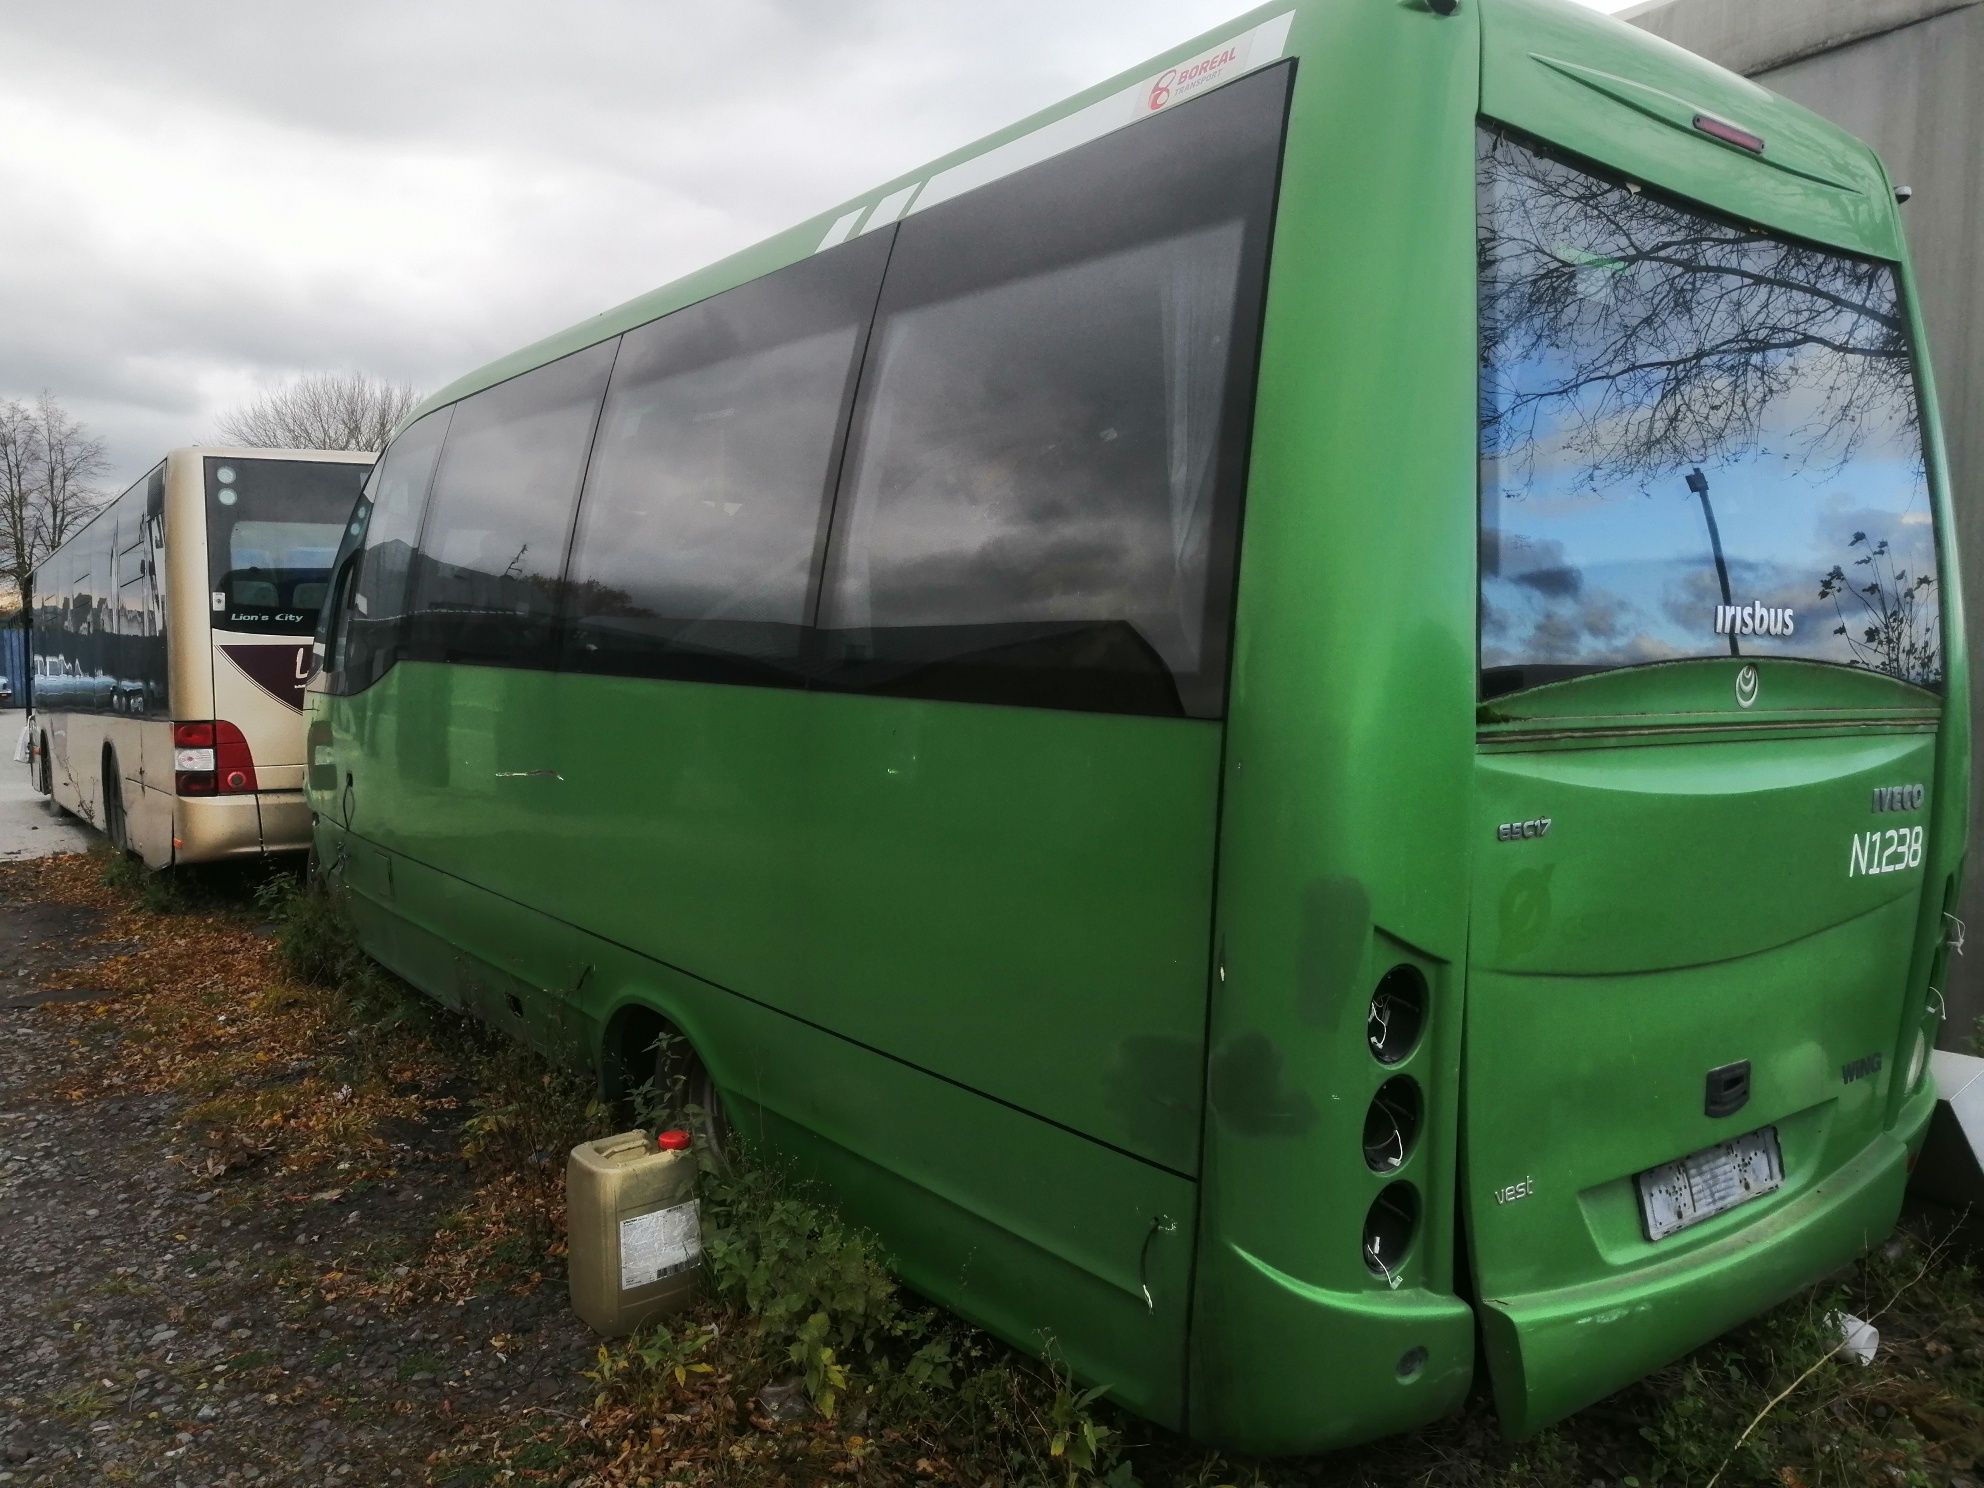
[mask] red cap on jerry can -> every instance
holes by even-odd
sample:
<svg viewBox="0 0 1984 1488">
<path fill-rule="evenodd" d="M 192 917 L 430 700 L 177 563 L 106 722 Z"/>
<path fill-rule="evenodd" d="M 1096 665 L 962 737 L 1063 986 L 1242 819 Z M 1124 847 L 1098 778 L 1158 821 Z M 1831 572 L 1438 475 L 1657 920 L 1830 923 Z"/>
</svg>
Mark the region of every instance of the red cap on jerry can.
<svg viewBox="0 0 1984 1488">
<path fill-rule="evenodd" d="M 689 1149 L 692 1139 L 688 1132 L 677 1129 L 661 1131 L 656 1139 L 658 1149 L 676 1151 Z"/>
</svg>

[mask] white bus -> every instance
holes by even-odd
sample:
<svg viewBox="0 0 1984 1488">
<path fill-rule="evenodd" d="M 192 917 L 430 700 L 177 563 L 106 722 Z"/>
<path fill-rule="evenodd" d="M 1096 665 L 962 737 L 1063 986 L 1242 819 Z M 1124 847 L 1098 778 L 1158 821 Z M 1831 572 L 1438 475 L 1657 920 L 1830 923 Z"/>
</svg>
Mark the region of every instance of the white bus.
<svg viewBox="0 0 1984 1488">
<path fill-rule="evenodd" d="M 302 700 L 329 567 L 375 455 L 344 452 L 189 448 L 175 450 L 40 563 L 33 576 L 30 769 L 37 789 L 152 867 L 306 849 L 309 837 Z"/>
</svg>

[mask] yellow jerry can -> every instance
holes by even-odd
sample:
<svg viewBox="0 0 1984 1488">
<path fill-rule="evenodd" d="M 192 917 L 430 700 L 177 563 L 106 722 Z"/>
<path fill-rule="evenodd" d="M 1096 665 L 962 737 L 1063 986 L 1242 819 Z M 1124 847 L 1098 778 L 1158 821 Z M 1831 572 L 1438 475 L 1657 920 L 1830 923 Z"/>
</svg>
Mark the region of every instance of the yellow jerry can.
<svg viewBox="0 0 1984 1488">
<path fill-rule="evenodd" d="M 567 1169 L 567 1194 L 570 1297 L 576 1314 L 602 1336 L 615 1337 L 631 1333 L 650 1318 L 688 1306 L 700 1288 L 704 1267 L 695 1184 L 697 1170 L 689 1132 L 666 1130 L 653 1137 L 639 1130 L 581 1144 L 571 1151 Z"/>
</svg>

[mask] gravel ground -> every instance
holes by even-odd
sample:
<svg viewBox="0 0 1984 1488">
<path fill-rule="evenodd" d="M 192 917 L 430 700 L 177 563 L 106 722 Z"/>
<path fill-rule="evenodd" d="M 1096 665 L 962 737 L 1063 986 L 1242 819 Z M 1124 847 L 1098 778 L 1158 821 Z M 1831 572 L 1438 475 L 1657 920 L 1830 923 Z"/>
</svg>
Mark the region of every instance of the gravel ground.
<svg viewBox="0 0 1984 1488">
<path fill-rule="evenodd" d="M 118 948 L 74 944 L 93 928 L 91 911 L 0 900 L 0 1484 L 370 1484 L 431 1481 L 429 1454 L 469 1435 L 486 1436 L 527 1406 L 583 1408 L 595 1341 L 566 1310 L 563 1286 L 399 1307 L 342 1299 L 313 1281 L 344 1267 L 378 1266 L 403 1236 L 409 1256 L 462 1200 L 466 1181 L 456 1132 L 409 1122 L 396 1132 L 397 1176 L 352 1198 L 333 1189 L 299 1203 L 236 1178 L 203 1178 L 191 1139 L 175 1135 L 178 1098 L 135 1093 L 99 1077 L 119 1034 L 114 1022 L 72 1023 L 35 988 L 45 975 Z"/>
</svg>

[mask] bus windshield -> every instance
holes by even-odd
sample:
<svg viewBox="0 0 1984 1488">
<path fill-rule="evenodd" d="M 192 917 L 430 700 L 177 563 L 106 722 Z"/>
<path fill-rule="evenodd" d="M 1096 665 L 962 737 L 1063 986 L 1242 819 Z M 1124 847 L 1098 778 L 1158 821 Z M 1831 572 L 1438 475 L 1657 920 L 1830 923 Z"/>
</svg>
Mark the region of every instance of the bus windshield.
<svg viewBox="0 0 1984 1488">
<path fill-rule="evenodd" d="M 309 635 L 314 631 L 324 599 L 331 563 L 370 467 L 363 463 L 208 457 L 205 462 L 209 559 L 214 624 L 217 628 L 256 633 Z"/>
<path fill-rule="evenodd" d="M 1480 661 L 1483 698 L 1607 669 L 1705 656 L 1786 657 L 1867 669 L 1930 688 L 1943 679 L 1937 553 L 1908 329 L 1893 265 L 1783 238 L 1598 174 L 1502 129 L 1479 132 L 1480 414 Z"/>
</svg>

